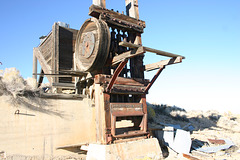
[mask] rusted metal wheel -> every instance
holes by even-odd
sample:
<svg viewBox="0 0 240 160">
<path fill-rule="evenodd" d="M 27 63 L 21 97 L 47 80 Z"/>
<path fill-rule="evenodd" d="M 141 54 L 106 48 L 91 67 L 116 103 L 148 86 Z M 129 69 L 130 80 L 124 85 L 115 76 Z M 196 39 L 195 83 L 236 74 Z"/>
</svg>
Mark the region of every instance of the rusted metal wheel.
<svg viewBox="0 0 240 160">
<path fill-rule="evenodd" d="M 90 72 L 92 71 L 101 69 L 104 65 L 107 59 L 109 54 L 110 42 L 110 31 L 105 21 L 99 20 L 95 18 L 91 18 L 87 20 L 86 20 L 80 29 L 77 35 L 76 40 L 75 50 L 76 58 L 76 63 L 79 71 L 86 72 Z"/>
</svg>

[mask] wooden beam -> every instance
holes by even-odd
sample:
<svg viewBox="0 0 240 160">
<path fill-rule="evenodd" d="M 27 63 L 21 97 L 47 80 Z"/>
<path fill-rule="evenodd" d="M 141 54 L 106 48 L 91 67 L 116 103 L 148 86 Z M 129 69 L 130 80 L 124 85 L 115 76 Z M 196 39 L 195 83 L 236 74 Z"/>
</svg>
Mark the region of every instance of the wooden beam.
<svg viewBox="0 0 240 160">
<path fill-rule="evenodd" d="M 75 84 L 73 83 L 52 83 L 52 86 L 55 86 L 61 88 L 70 88 L 75 89 Z"/>
<path fill-rule="evenodd" d="M 94 5 L 97 5 L 101 7 L 106 8 L 106 0 L 94 0 L 92 1 Z"/>
<path fill-rule="evenodd" d="M 79 75 L 65 74 L 44 74 L 38 73 L 35 75 L 39 75 L 43 77 L 45 76 L 54 77 L 79 77 Z"/>
<path fill-rule="evenodd" d="M 161 68 L 167 65 L 175 64 L 177 63 L 181 63 L 182 61 L 182 57 L 176 57 L 166 60 L 158 61 L 160 62 L 145 65 L 145 71 L 149 71 Z"/>
<path fill-rule="evenodd" d="M 41 66 L 44 71 L 44 73 L 50 74 L 51 68 L 50 67 L 45 60 L 40 50 L 38 49 L 40 48 L 33 48 L 34 55 L 36 56 Z"/>
<path fill-rule="evenodd" d="M 37 58 L 34 53 L 33 51 L 33 77 L 37 82 L 37 75 L 35 75 L 37 72 Z"/>
<path fill-rule="evenodd" d="M 40 97 L 42 98 L 57 99 L 82 99 L 87 97 L 86 95 L 72 94 L 61 94 L 57 93 L 59 94 L 53 93 L 40 93 Z"/>
<path fill-rule="evenodd" d="M 125 59 L 134 57 L 142 54 L 146 52 L 145 51 L 143 47 L 140 47 L 134 50 L 131 50 L 123 53 L 117 56 L 114 56 L 112 61 L 112 65 L 115 65 L 120 62 L 124 60 Z"/>
<path fill-rule="evenodd" d="M 138 4 L 138 0 L 125 0 L 126 10 L 127 15 L 134 18 L 139 19 L 139 15 Z"/>
<path fill-rule="evenodd" d="M 127 31 L 133 31 L 141 33 L 143 33 L 143 29 L 147 26 L 145 26 L 145 22 L 141 20 L 116 12 L 112 10 L 109 10 L 94 4 L 90 6 L 89 11 L 89 15 L 103 20 L 107 22 L 109 27 L 110 26 L 116 28 L 123 29 Z"/>
<path fill-rule="evenodd" d="M 110 10 L 94 5 L 91 5 L 89 8 L 89 15 L 93 16 L 94 17 L 98 18 L 100 14 L 107 15 L 108 15 L 114 18 L 129 22 L 129 23 L 133 24 L 137 24 L 145 28 L 146 27 L 145 25 L 145 21 L 143 21 L 139 19 L 134 17 L 130 17 L 126 15 Z"/>
<path fill-rule="evenodd" d="M 160 55 L 170 57 L 182 57 L 182 59 L 185 59 L 185 57 L 180 55 L 174 54 L 167 52 L 155 49 L 154 49 L 147 47 L 143 46 L 145 50 L 149 52 L 156 53 L 158 55 Z M 141 45 L 137 45 L 137 44 L 130 43 L 123 41 L 118 44 L 121 46 L 133 48 L 137 48 L 141 47 Z"/>
<path fill-rule="evenodd" d="M 59 43 L 60 45 L 59 40 L 59 24 L 55 22 L 53 26 L 52 27 L 53 44 L 52 61 L 52 73 L 56 74 L 59 70 Z M 60 80 L 59 79 L 58 77 L 51 78 L 52 80 L 52 82 L 56 83 Z"/>
</svg>

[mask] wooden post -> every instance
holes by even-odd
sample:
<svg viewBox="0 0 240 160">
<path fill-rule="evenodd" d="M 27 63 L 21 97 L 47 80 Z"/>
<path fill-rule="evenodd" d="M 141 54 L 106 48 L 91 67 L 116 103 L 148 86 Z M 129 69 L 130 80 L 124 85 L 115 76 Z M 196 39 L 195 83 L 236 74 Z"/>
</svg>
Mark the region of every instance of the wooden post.
<svg viewBox="0 0 240 160">
<path fill-rule="evenodd" d="M 53 47 L 52 58 L 52 69 L 51 73 L 54 74 L 58 74 L 59 72 L 59 24 L 55 22 L 53 26 L 52 27 L 53 45 L 54 43 Z M 59 83 L 59 77 L 51 77 L 52 81 L 52 83 Z M 60 93 L 61 91 L 61 89 L 56 87 L 57 89 L 57 93 Z M 53 87 L 52 89 L 54 89 Z"/>
<path fill-rule="evenodd" d="M 95 107 L 96 115 L 96 133 L 97 143 L 102 144 L 106 144 L 106 128 L 105 107 L 106 101 L 109 101 L 110 96 L 106 97 L 103 97 L 107 95 L 103 93 L 103 88 L 99 85 L 101 84 L 95 84 L 95 103 L 96 109 Z"/>
<path fill-rule="evenodd" d="M 37 82 L 37 56 L 36 58 L 34 51 L 33 53 L 33 77 Z"/>
<path fill-rule="evenodd" d="M 131 77 L 134 78 L 140 78 L 144 79 L 143 59 L 143 57 L 145 56 L 141 55 L 133 58 L 131 58 L 130 63 Z M 139 19 L 138 1 L 139 0 L 125 0 L 126 10 L 127 15 L 134 18 Z M 139 33 L 130 33 L 130 38 L 132 43 L 139 45 L 142 45 L 141 34 Z"/>
<path fill-rule="evenodd" d="M 125 0 L 126 7 L 126 11 L 127 15 L 134 18 L 139 19 L 138 3 L 138 0 Z"/>
<path fill-rule="evenodd" d="M 100 7 L 106 8 L 106 0 L 93 0 L 93 4 L 95 5 L 102 6 Z"/>
</svg>

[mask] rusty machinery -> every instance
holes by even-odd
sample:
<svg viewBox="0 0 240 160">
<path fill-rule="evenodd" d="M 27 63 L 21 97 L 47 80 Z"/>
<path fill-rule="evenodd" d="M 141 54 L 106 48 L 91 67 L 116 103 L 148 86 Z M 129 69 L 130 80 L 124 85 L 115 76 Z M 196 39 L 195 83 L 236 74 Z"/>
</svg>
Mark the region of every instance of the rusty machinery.
<svg viewBox="0 0 240 160">
<path fill-rule="evenodd" d="M 125 139 L 138 138 L 144 138 L 148 136 L 147 121 L 147 112 L 146 95 L 154 82 L 167 64 L 168 65 L 182 62 L 183 56 L 178 55 L 142 46 L 141 35 L 145 27 L 145 22 L 139 19 L 138 12 L 138 1 L 126 0 L 127 15 L 110 10 L 105 8 L 105 1 L 98 1 L 99 5 L 92 5 L 89 9 L 89 15 L 93 17 L 86 20 L 81 27 L 79 31 L 70 29 L 67 30 L 72 33 L 72 44 L 74 47 L 70 52 L 75 52 L 71 57 L 73 60 L 68 67 L 62 68 L 65 58 L 62 61 L 60 55 L 58 67 L 52 68 L 53 64 L 48 66 L 56 72 L 49 72 L 47 67 L 43 68 L 47 63 L 40 62 L 43 69 L 41 76 L 44 72 L 48 77 L 54 74 L 63 75 L 71 75 L 79 78 L 69 78 L 71 84 L 74 80 L 79 94 L 84 94 L 94 101 L 96 109 L 96 123 L 97 141 L 103 144 L 107 144 Z M 151 52 L 163 56 L 171 57 L 170 59 L 146 65 L 142 64 L 145 52 Z M 144 78 L 144 71 L 150 71 L 153 70 L 158 70 L 155 76 L 149 81 Z M 132 122 L 129 126 L 118 127 L 116 123 L 123 120 L 129 120 Z M 41 46 L 34 51 L 39 60 L 44 59 L 39 53 L 41 50 Z M 58 45 L 57 47 L 65 45 L 65 41 L 58 40 L 64 45 Z M 57 77 L 49 80 L 56 83 Z M 70 71 L 66 69 L 71 67 L 75 69 Z M 58 39 L 62 38 L 59 35 Z M 60 82 L 60 77 L 57 82 Z"/>
</svg>

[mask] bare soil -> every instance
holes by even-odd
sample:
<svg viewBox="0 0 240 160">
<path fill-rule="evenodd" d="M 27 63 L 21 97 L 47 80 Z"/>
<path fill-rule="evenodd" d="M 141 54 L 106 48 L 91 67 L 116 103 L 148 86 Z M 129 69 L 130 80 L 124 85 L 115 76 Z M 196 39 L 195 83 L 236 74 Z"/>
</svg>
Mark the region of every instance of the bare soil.
<svg viewBox="0 0 240 160">
<path fill-rule="evenodd" d="M 220 144 L 211 144 L 208 139 L 215 139 L 217 140 L 222 139 L 226 139 L 231 141 L 235 144 L 228 149 L 223 150 L 213 153 L 206 153 L 194 150 L 192 147 L 191 152 L 189 155 L 199 159 L 214 159 L 218 160 L 219 159 L 236 160 L 240 159 L 240 139 L 239 141 L 240 133 L 240 115 L 229 112 L 227 113 L 220 113 L 217 111 L 212 111 L 214 110 L 204 112 L 200 110 L 187 111 L 181 108 L 175 106 L 159 105 L 154 105 L 148 104 L 149 108 L 153 108 L 154 113 L 149 113 L 149 124 L 157 124 L 160 126 L 166 127 L 163 125 L 180 125 L 181 128 L 184 128 L 184 126 L 191 126 L 195 128 L 191 132 L 192 145 L 193 147 L 195 141 L 200 141 L 204 143 L 203 147 L 207 147 L 220 146 Z M 185 158 L 181 155 L 168 148 L 168 157 L 165 159 L 191 159 L 189 158 Z"/>
</svg>

